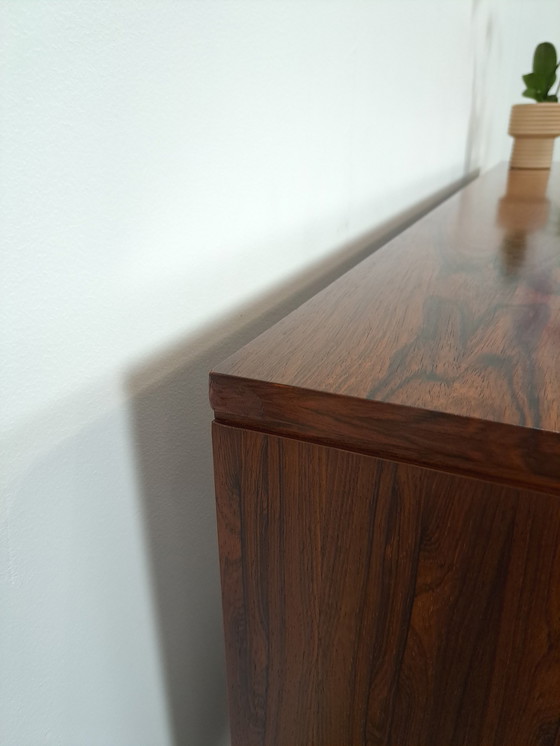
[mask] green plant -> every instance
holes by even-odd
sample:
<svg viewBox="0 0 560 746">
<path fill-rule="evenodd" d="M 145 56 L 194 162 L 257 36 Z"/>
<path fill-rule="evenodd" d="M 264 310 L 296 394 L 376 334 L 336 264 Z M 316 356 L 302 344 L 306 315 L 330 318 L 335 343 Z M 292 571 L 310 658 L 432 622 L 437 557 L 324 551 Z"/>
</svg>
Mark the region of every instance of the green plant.
<svg viewBox="0 0 560 746">
<path fill-rule="evenodd" d="M 522 76 L 527 89 L 521 94 L 525 97 L 534 99 L 537 102 L 558 102 L 558 87 L 555 94 L 548 93 L 556 81 L 556 72 L 559 66 L 556 50 L 553 44 L 549 42 L 543 42 L 538 45 L 535 50 L 533 60 L 533 68 L 532 72 Z"/>
<path fill-rule="evenodd" d="M 550 90 L 556 81 L 556 71 L 560 65 L 557 58 L 555 46 L 548 41 L 545 41 L 538 45 L 533 56 L 533 71 L 523 76 L 523 81 L 527 87 L 523 92 L 524 98 L 533 98 L 540 103 L 544 101 L 551 102 L 558 102 L 558 91 L 559 85 L 555 93 L 551 94 Z"/>
</svg>

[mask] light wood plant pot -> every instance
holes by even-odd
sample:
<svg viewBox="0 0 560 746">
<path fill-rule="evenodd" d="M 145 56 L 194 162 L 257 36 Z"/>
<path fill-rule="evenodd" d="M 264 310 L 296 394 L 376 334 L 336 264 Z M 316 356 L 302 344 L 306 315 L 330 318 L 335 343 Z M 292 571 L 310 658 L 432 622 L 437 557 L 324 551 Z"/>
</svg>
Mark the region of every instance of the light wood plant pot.
<svg viewBox="0 0 560 746">
<path fill-rule="evenodd" d="M 514 139 L 510 163 L 511 169 L 549 169 L 551 165 L 555 138 L 560 135 L 560 103 L 536 103 L 532 104 L 519 104 L 512 107 L 508 132 Z"/>
<path fill-rule="evenodd" d="M 506 194 L 499 200 L 498 215 L 498 223 L 510 234 L 529 233 L 545 225 L 548 219 L 550 210 L 550 201 L 546 195 L 550 170 L 542 169 L 513 169 L 509 171 Z"/>
</svg>

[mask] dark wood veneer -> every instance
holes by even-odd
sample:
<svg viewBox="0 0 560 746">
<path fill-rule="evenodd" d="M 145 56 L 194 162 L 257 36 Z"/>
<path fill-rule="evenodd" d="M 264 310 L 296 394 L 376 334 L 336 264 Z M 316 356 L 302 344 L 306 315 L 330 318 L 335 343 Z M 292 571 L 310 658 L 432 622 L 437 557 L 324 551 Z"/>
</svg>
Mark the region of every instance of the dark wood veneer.
<svg viewBox="0 0 560 746">
<path fill-rule="evenodd" d="M 211 381 L 210 396 L 217 421 L 325 444 L 342 445 L 350 449 L 443 470 L 513 484 L 532 487 L 558 495 L 560 486 L 560 440 L 558 434 L 532 428 L 517 428 L 510 425 L 386 403 L 336 395 L 239 378 L 220 376 Z"/>
<path fill-rule="evenodd" d="M 245 388 L 252 408 L 269 383 L 277 402 L 279 385 L 291 387 L 285 403 L 294 409 L 298 392 L 314 391 L 485 421 L 491 439 L 491 422 L 556 433 L 560 430 L 560 190 L 558 180 L 551 176 L 547 197 L 520 202 L 538 212 L 544 199 L 551 201 L 548 222 L 531 231 L 520 231 L 516 222 L 511 229 L 499 225 L 500 199 L 507 189 L 507 170 L 500 168 L 478 179 L 211 372 L 212 392 L 220 390 L 220 417 L 228 415 L 223 394 L 231 385 L 231 377 L 261 382 L 258 394 Z"/>
<path fill-rule="evenodd" d="M 555 746 L 560 729 L 560 510 L 555 497 L 434 472 L 342 450 L 215 424 L 216 488 L 229 683 L 232 743 L 238 746 Z"/>
<path fill-rule="evenodd" d="M 512 172 L 499 168 L 477 180 L 212 371 L 210 376 L 221 571 L 233 746 L 560 746 L 560 184 L 545 172 Z"/>
</svg>

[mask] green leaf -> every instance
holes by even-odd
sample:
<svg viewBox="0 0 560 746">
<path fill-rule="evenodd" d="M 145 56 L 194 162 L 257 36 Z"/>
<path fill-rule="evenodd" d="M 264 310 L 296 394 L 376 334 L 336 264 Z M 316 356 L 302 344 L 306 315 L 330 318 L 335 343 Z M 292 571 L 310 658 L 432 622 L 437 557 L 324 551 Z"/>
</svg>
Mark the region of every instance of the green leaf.
<svg viewBox="0 0 560 746">
<path fill-rule="evenodd" d="M 557 103 L 558 101 L 558 96 L 556 95 L 547 95 L 544 100 L 546 101 L 544 102 L 553 102 Z"/>
<path fill-rule="evenodd" d="M 556 101 L 556 97 L 552 97 L 549 93 L 555 83 L 557 78 L 556 71 L 560 66 L 557 56 L 556 50 L 553 44 L 549 42 L 543 42 L 536 47 L 533 59 L 533 70 L 532 72 L 522 76 L 526 88 L 522 95 L 527 98 L 531 98 L 538 102 L 549 101 Z"/>
<path fill-rule="evenodd" d="M 538 45 L 535 50 L 533 61 L 533 71 L 547 76 L 549 75 L 551 71 L 555 71 L 557 64 L 557 54 L 554 45 L 549 42 L 545 42 Z"/>
<path fill-rule="evenodd" d="M 533 72 L 523 76 L 523 80 L 527 87 L 535 90 L 536 91 L 547 92 L 553 83 L 549 83 L 549 73 L 545 75 L 545 74 Z"/>
</svg>

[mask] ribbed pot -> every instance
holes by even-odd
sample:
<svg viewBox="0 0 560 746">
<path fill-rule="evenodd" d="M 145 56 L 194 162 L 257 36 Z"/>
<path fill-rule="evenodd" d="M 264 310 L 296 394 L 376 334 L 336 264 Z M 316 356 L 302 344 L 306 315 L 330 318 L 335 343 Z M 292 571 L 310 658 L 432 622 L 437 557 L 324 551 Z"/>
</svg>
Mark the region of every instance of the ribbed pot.
<svg viewBox="0 0 560 746">
<path fill-rule="evenodd" d="M 512 107 L 508 133 L 514 137 L 514 142 L 510 162 L 510 168 L 531 169 L 548 169 L 551 165 L 555 138 L 560 135 L 560 103 L 537 103 L 533 104 L 519 104 Z"/>
</svg>

